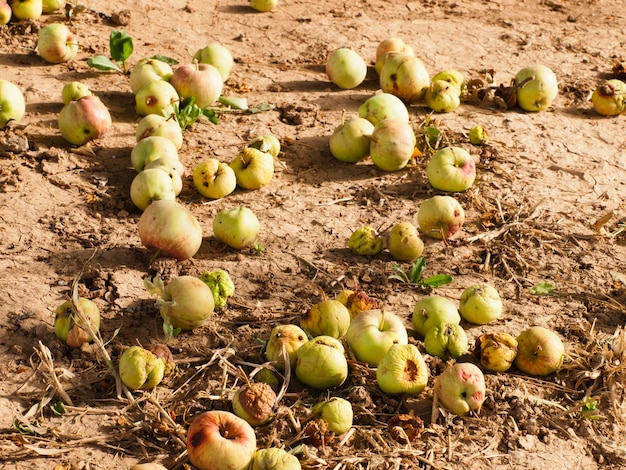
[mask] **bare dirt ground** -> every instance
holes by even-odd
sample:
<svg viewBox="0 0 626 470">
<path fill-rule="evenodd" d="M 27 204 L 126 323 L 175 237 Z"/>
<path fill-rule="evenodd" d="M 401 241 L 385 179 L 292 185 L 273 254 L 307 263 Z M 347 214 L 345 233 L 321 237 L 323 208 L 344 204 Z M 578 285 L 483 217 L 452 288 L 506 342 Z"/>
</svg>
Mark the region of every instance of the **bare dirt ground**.
<svg viewBox="0 0 626 470">
<path fill-rule="evenodd" d="M 479 414 L 458 418 L 432 412 L 432 381 L 446 364 L 429 357 L 430 384 L 417 399 L 385 396 L 376 386 L 374 370 L 353 363 L 348 381 L 337 390 L 319 393 L 292 381 L 274 421 L 257 429 L 258 446 L 298 447 L 303 468 L 577 469 L 622 468 L 626 465 L 624 414 L 624 334 L 626 254 L 622 229 L 626 215 L 625 117 L 603 118 L 594 113 L 589 98 L 596 84 L 610 73 L 613 60 L 623 59 L 626 46 L 625 14 L 622 0 L 542 1 L 356 1 L 348 2 L 283 0 L 273 13 L 255 13 L 245 1 L 94 1 L 70 22 L 83 47 L 74 62 L 48 66 L 34 52 L 38 28 L 53 21 L 66 21 L 61 13 L 0 27 L 0 77 L 15 82 L 24 92 L 28 106 L 23 128 L 12 128 L 0 134 L 0 356 L 0 458 L 3 469 L 125 469 L 138 462 L 157 461 L 172 469 L 187 465 L 183 436 L 194 414 L 209 409 L 229 409 L 232 392 L 260 362 L 261 343 L 275 324 L 296 323 L 309 306 L 358 280 L 360 288 L 405 319 L 408 328 L 415 302 L 433 292 L 458 300 L 463 289 L 479 280 L 495 285 L 505 302 L 503 318 L 482 328 L 464 324 L 471 339 L 493 329 L 516 334 L 532 324 L 554 328 L 563 339 L 569 354 L 560 373 L 540 380 L 515 371 L 486 375 L 488 398 Z M 347 250 L 347 238 L 360 225 L 384 226 L 406 220 L 415 221 L 419 202 L 435 194 L 425 177 L 425 158 L 397 173 L 379 171 L 367 160 L 355 166 L 335 161 L 328 149 L 328 139 L 344 111 L 350 115 L 380 87 L 373 69 L 359 88 L 341 92 L 328 81 L 323 68 L 330 50 L 350 45 L 372 64 L 377 44 L 388 36 L 400 36 L 417 51 L 431 73 L 453 67 L 474 78 L 487 69 L 495 70 L 495 83 L 509 83 L 516 71 L 533 62 L 549 65 L 559 77 L 560 94 L 549 111 L 535 114 L 499 109 L 492 103 L 465 103 L 453 113 L 435 117 L 452 141 L 468 149 L 477 160 L 478 178 L 472 190 L 456 195 L 468 214 L 462 233 L 448 243 L 426 240 L 427 274 L 453 274 L 453 283 L 432 292 L 388 280 L 395 263 L 387 253 L 371 258 L 355 256 Z M 258 191 L 240 191 L 213 203 L 198 196 L 189 177 L 179 199 L 200 219 L 206 237 L 198 254 L 190 260 L 155 259 L 141 246 L 136 229 L 139 213 L 127 195 L 134 173 L 129 158 L 138 119 L 126 76 L 92 70 L 85 61 L 96 54 L 107 55 L 110 30 L 124 29 L 134 38 L 135 50 L 130 62 L 159 53 L 186 63 L 196 50 L 216 39 L 229 48 L 237 61 L 224 93 L 247 97 L 250 104 L 271 103 L 276 108 L 260 114 L 222 115 L 217 126 L 204 121 L 187 130 L 180 157 L 188 169 L 210 156 L 229 162 L 249 139 L 267 132 L 279 137 L 282 145 L 273 182 Z M 53 333 L 54 309 L 68 296 L 70 285 L 84 267 L 79 293 L 94 300 L 102 310 L 102 336 L 114 361 L 128 345 L 163 341 L 160 316 L 142 283 L 146 276 L 198 275 L 206 270 L 227 269 L 236 284 L 236 294 L 226 310 L 215 314 L 206 326 L 167 340 L 178 364 L 177 372 L 151 392 L 135 393 L 136 403 L 117 397 L 107 366 L 92 346 L 69 351 Z M 72 80 L 84 81 L 109 107 L 115 125 L 90 154 L 77 152 L 62 140 L 57 127 L 61 86 Z M 355 410 L 354 430 L 319 447 L 306 442 L 299 430 L 312 406 L 327 395 L 351 399 Z M 219 209 L 240 204 L 250 206 L 261 220 L 260 251 L 227 249 L 212 238 L 212 219 Z M 410 444 L 395 441 L 386 425 L 398 413 L 413 413 L 425 421 L 424 433 Z M 49 348 L 56 372 L 72 403 L 60 417 L 49 406 L 60 399 L 39 354 L 42 344 Z M 466 134 L 476 123 L 488 128 L 492 141 L 485 147 L 471 147 Z M 422 105 L 412 105 L 411 120 L 417 133 L 429 111 Z M 533 296 L 529 289 L 541 281 L 557 286 L 556 295 Z M 125 9 L 131 13 L 128 25 L 118 25 L 111 18 Z"/>
</svg>

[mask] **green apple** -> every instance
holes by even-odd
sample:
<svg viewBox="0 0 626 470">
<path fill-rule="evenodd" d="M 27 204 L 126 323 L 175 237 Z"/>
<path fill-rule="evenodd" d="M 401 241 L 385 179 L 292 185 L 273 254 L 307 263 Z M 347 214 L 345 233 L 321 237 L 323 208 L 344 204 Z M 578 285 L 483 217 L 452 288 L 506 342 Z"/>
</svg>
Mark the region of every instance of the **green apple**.
<svg viewBox="0 0 626 470">
<path fill-rule="evenodd" d="M 384 393 L 391 394 L 404 394 L 412 396 L 417 395 L 423 391 L 428 383 L 429 371 L 428 367 L 423 357 L 417 347 L 412 344 L 394 344 L 391 347 L 379 362 L 376 373 L 376 380 L 379 387 Z"/>
<path fill-rule="evenodd" d="M 71 144 L 79 146 L 87 143 L 95 139 L 103 137 L 110 128 L 112 124 L 111 116 L 107 108 L 101 100 L 96 96 L 92 95 L 88 95 L 64 105 L 58 117 L 58 121 L 59 129 L 63 138 Z"/>
<path fill-rule="evenodd" d="M 139 346 L 131 346 L 123 352 L 119 359 L 119 363 L 118 367 L 120 378 L 127 387 L 133 390 L 154 388 L 163 380 L 165 373 L 165 362 L 150 351 Z"/>
<path fill-rule="evenodd" d="M 378 93 L 368 99 L 359 106 L 358 111 L 359 117 L 366 119 L 375 125 L 386 119 L 396 119 L 409 124 L 409 114 L 408 109 L 401 99 L 390 93 Z"/>
<path fill-rule="evenodd" d="M 460 98 L 459 91 L 456 86 L 445 80 L 433 80 L 425 92 L 424 99 L 428 107 L 432 110 L 439 113 L 447 113 L 452 112 L 458 108 L 460 104 Z"/>
<path fill-rule="evenodd" d="M 158 200 L 151 203 L 142 214 L 137 225 L 140 241 L 147 248 L 156 250 L 181 261 L 193 257 L 200 248 L 202 241 L 202 228 L 197 219 L 187 208 L 176 201 L 168 200 Z"/>
<path fill-rule="evenodd" d="M 234 60 L 230 50 L 218 42 L 211 42 L 211 43 L 197 51 L 194 55 L 194 59 L 201 63 L 212 65 L 219 71 L 223 82 L 226 82 L 229 77 L 234 65 Z"/>
<path fill-rule="evenodd" d="M 418 224 L 421 231 L 424 235 L 433 238 L 446 240 L 455 235 L 462 226 L 465 219 L 465 213 L 461 205 L 455 198 L 448 196 L 437 195 L 422 202 L 418 210 Z"/>
<path fill-rule="evenodd" d="M 57 307 L 55 311 L 54 330 L 56 336 L 71 348 L 78 348 L 83 344 L 94 340 L 75 310 L 72 302 L 68 300 Z M 98 332 L 100 325 L 100 312 L 96 303 L 84 297 L 78 297 L 78 304 L 88 322 L 94 332 Z"/>
<path fill-rule="evenodd" d="M 517 85 L 522 85 L 516 90 L 517 99 L 517 103 L 523 110 L 533 112 L 545 111 L 552 103 L 558 94 L 558 82 L 555 74 L 550 68 L 542 64 L 533 64 L 522 69 L 515 75 L 514 82 Z M 521 83 L 528 80 L 525 84 Z"/>
<path fill-rule="evenodd" d="M 161 200 L 165 199 L 172 200 L 176 200 L 176 195 L 171 178 L 167 173 L 159 169 L 146 169 L 136 174 L 131 184 L 130 191 L 130 196 L 132 201 L 136 207 L 143 211 L 155 200 Z"/>
<path fill-rule="evenodd" d="M 178 151 L 182 148 L 183 140 L 183 134 L 180 126 L 172 114 L 168 117 L 158 114 L 148 114 L 141 119 L 137 125 L 135 137 L 137 142 L 146 137 L 153 136 L 158 136 L 165 137 L 172 141 Z"/>
<path fill-rule="evenodd" d="M 174 159 L 178 159 L 178 152 L 172 141 L 165 137 L 157 136 L 149 136 L 137 142 L 131 150 L 131 163 L 133 167 L 137 172 L 142 171 L 147 164 L 155 160 L 163 158 Z"/>
<path fill-rule="evenodd" d="M 454 414 L 458 416 L 462 416 L 473 410 L 479 410 L 483 403 L 486 397 L 486 388 L 483 373 L 478 367 L 471 363 L 456 363 L 443 371 L 435 380 L 434 390 L 440 403 L 447 409 Z"/>
<path fill-rule="evenodd" d="M 18 86 L 8 80 L 0 79 L 0 128 L 2 128 L 10 121 L 14 121 L 18 122 L 24 116 L 26 107 L 23 93 Z"/>
<path fill-rule="evenodd" d="M 52 23 L 43 27 L 38 34 L 37 50 L 39 55 L 47 62 L 55 64 L 66 62 L 74 58 L 78 51 L 78 42 L 76 37 L 64 23 Z"/>
<path fill-rule="evenodd" d="M 165 287 L 159 307 L 160 314 L 164 321 L 169 321 L 174 328 L 179 328 L 182 330 L 189 330 L 200 327 L 210 318 L 214 311 L 214 299 L 213 294 L 208 286 L 198 278 L 194 276 L 185 275 L 173 277 Z M 164 201 L 155 201 L 153 204 L 160 203 Z"/>
<path fill-rule="evenodd" d="M 152 58 L 144 58 L 135 64 L 131 69 L 129 76 L 129 83 L 132 93 L 136 94 L 146 85 L 154 81 L 169 81 L 173 73 L 172 67 L 166 62 Z"/>
<path fill-rule="evenodd" d="M 456 305 L 453 301 L 445 297 L 437 295 L 430 295 L 417 302 L 412 315 L 412 323 L 415 331 L 419 336 L 424 337 L 431 328 L 443 323 L 451 323 L 460 324 L 461 318 Z"/>
<path fill-rule="evenodd" d="M 289 360 L 290 368 L 295 369 L 297 356 L 297 351 L 308 339 L 306 332 L 296 325 L 290 324 L 278 325 L 273 328 L 264 350 L 264 355 L 267 360 L 273 362 L 276 368 L 280 370 L 284 370 L 286 362 L 285 353 Z"/>
<path fill-rule="evenodd" d="M 449 83 L 455 87 L 458 91 L 459 95 L 462 96 L 466 88 L 466 84 L 465 79 L 462 73 L 456 70 L 452 69 L 446 69 L 435 74 L 432 78 L 432 82 L 440 80 L 445 81 Z"/>
<path fill-rule="evenodd" d="M 214 237 L 234 249 L 242 249 L 250 246 L 254 244 L 258 236 L 260 229 L 259 221 L 253 211 L 244 205 L 231 208 L 223 209 L 218 212 L 213 221 L 213 227 Z"/>
<path fill-rule="evenodd" d="M 328 430 L 338 435 L 344 434 L 352 428 L 353 422 L 353 410 L 352 405 L 348 400 L 338 397 L 333 397 L 316 404 L 311 411 L 313 416 L 326 422 Z"/>
<path fill-rule="evenodd" d="M 361 312 L 351 322 L 345 337 L 347 343 L 357 360 L 367 363 L 371 366 L 376 367 L 382 358 L 393 344 L 408 344 L 408 335 L 402 319 L 397 315 L 392 312 L 379 309 L 374 309 L 367 311 Z"/>
<path fill-rule="evenodd" d="M 300 324 L 301 328 L 313 337 L 325 335 L 337 338 L 342 338 L 346 333 L 351 321 L 351 317 L 347 307 L 337 300 L 333 299 L 326 299 L 313 305 L 301 319 Z"/>
<path fill-rule="evenodd" d="M 469 343 L 467 335 L 465 331 L 460 324 L 454 323 L 442 323 L 429 329 L 426 334 L 424 340 L 424 345 L 426 352 L 432 356 L 436 356 L 446 361 L 450 358 L 457 359 L 467 351 Z"/>
<path fill-rule="evenodd" d="M 256 450 L 252 464 L 251 470 L 301 470 L 301 465 L 297 457 L 283 449 L 275 447 L 271 447 Z"/>
<path fill-rule="evenodd" d="M 467 287 L 462 293 L 460 299 L 459 312 L 463 319 L 471 323 L 479 325 L 483 325 L 497 319 L 502 315 L 503 307 L 503 303 L 497 290 L 489 284 L 482 283 Z"/>
<path fill-rule="evenodd" d="M 561 367 L 565 356 L 565 349 L 563 343 L 558 335 L 553 331 L 547 328 L 539 326 L 533 326 L 521 332 L 516 339 L 518 344 L 516 357 L 514 363 L 517 368 L 521 371 L 531 375 L 544 376 L 554 373 Z"/>
<path fill-rule="evenodd" d="M 56 11 L 64 9 L 66 5 L 66 0 L 42 0 L 42 10 L 44 14 L 48 14 L 56 12 Z"/>
<path fill-rule="evenodd" d="M 370 156 L 376 167 L 386 171 L 397 171 L 405 167 L 411 159 L 415 151 L 416 139 L 415 134 L 411 125 L 400 120 L 394 119 L 386 119 L 376 124 L 370 139 Z"/>
<path fill-rule="evenodd" d="M 422 253 L 424 249 L 424 244 L 419 235 L 417 228 L 411 222 L 402 222 L 393 226 L 387 234 L 387 248 L 394 259 L 398 261 L 412 261 L 418 258 Z"/>
<path fill-rule="evenodd" d="M 367 73 L 367 66 L 364 59 L 353 49 L 343 47 L 334 50 L 327 59 L 325 70 L 327 75 L 331 81 L 341 89 L 353 89 L 362 83 L 366 77 Z"/>
<path fill-rule="evenodd" d="M 234 170 L 228 165 L 213 157 L 208 160 L 201 162 L 194 168 L 193 175 L 193 183 L 198 192 L 204 197 L 212 199 L 218 199 L 226 196 L 232 193 L 236 188 L 236 176 Z"/>
<path fill-rule="evenodd" d="M 355 117 L 337 126 L 333 132 L 329 140 L 330 151 L 334 157 L 341 161 L 349 163 L 357 163 L 370 155 L 370 137 L 374 130 L 374 125 L 365 118 Z"/>
<path fill-rule="evenodd" d="M 452 192 L 461 192 L 470 188 L 474 183 L 476 176 L 476 169 L 474 160 L 470 154 L 465 149 L 455 146 L 448 146 L 439 149 L 432 155 L 427 165 L 427 177 L 432 187 L 441 191 Z"/>
<path fill-rule="evenodd" d="M 487 131 L 483 126 L 478 125 L 474 126 L 470 129 L 469 136 L 469 140 L 472 145 L 486 145 L 489 141 L 489 135 Z"/>
<path fill-rule="evenodd" d="M 343 344 L 337 339 L 326 336 L 319 336 L 308 341 L 299 347 L 296 354 L 296 365 L 295 370 L 297 378 L 304 384 L 313 388 L 321 390 L 325 390 L 337 387 L 344 383 L 348 376 L 348 365 Z"/>
<path fill-rule="evenodd" d="M 143 171 L 150 169 L 157 169 L 166 173 L 170 178 L 175 195 L 178 196 L 181 192 L 183 188 L 183 183 L 182 176 L 185 170 L 181 162 L 176 159 L 165 157 L 151 161 L 145 165 Z"/>
<path fill-rule="evenodd" d="M 213 294 L 215 306 L 216 309 L 222 309 L 226 307 L 228 299 L 234 295 L 235 289 L 234 283 L 228 272 L 224 270 L 219 269 L 214 271 L 204 271 L 199 277 L 211 290 Z"/>
<path fill-rule="evenodd" d="M 212 105 L 217 101 L 221 94 L 223 89 L 223 80 L 221 75 L 217 68 L 212 65 L 205 63 L 192 63 L 178 66 L 174 71 L 170 79 L 170 83 L 176 90 L 181 99 L 195 97 L 194 103 L 201 108 L 204 108 Z"/>
<path fill-rule="evenodd" d="M 417 57 L 397 52 L 388 52 L 385 59 L 379 75 L 380 86 L 383 92 L 394 94 L 405 102 L 414 103 L 422 99 L 431 82 L 428 72 L 423 62 Z"/>
<path fill-rule="evenodd" d="M 81 82 L 77 81 L 73 81 L 63 86 L 61 95 L 64 105 L 68 104 L 72 101 L 74 101 L 86 96 L 92 95 L 92 93 L 87 85 Z"/>
<path fill-rule="evenodd" d="M 144 116 L 151 114 L 168 115 L 174 114 L 174 106 L 177 106 L 180 99 L 177 91 L 169 82 L 162 80 L 155 80 L 148 83 L 137 91 L 135 95 L 135 110 L 139 115 Z"/>
<path fill-rule="evenodd" d="M 596 86 L 592 95 L 591 99 L 594 110 L 599 114 L 606 116 L 614 116 L 626 112 L 626 83 L 618 79 L 609 79 Z"/>
<path fill-rule="evenodd" d="M 43 0 L 13 0 L 11 4 L 12 11 L 14 17 L 20 21 L 29 20 L 34 20 L 40 18 L 43 12 Z"/>
<path fill-rule="evenodd" d="M 274 172 L 274 162 L 271 154 L 250 147 L 246 147 L 230 162 L 230 166 L 235 172 L 237 186 L 248 190 L 258 189 L 268 184 L 272 179 Z"/>
<path fill-rule="evenodd" d="M 254 138 L 249 142 L 247 146 L 258 150 L 262 152 L 268 153 L 274 157 L 276 157 L 279 155 L 281 148 L 281 144 L 279 140 L 276 136 L 269 134 L 264 134 Z"/>
<path fill-rule="evenodd" d="M 384 249 L 384 240 L 372 226 L 364 226 L 355 230 L 348 239 L 348 248 L 358 255 L 371 256 L 379 254 Z"/>
<path fill-rule="evenodd" d="M 389 52 L 398 52 L 410 56 L 414 56 L 415 54 L 413 48 L 407 44 L 405 42 L 402 38 L 396 37 L 390 37 L 381 41 L 377 46 L 375 58 L 375 70 L 379 75 Z"/>
<path fill-rule="evenodd" d="M 278 3 L 278 0 L 250 0 L 250 7 L 257 11 L 264 12 L 270 11 L 276 7 Z"/>
</svg>

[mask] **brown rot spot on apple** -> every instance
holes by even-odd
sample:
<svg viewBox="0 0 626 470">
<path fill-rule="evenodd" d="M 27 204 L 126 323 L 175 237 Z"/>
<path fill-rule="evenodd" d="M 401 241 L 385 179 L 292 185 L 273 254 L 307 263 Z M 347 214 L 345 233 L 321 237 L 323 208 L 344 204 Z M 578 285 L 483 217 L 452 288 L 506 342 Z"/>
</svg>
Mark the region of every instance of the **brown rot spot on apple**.
<svg viewBox="0 0 626 470">
<path fill-rule="evenodd" d="M 153 96 L 150 96 L 146 98 L 146 105 L 151 106 L 157 103 L 158 100 Z"/>
<path fill-rule="evenodd" d="M 199 431 L 194 433 L 190 436 L 189 441 L 190 445 L 194 448 L 200 447 L 205 440 L 205 433 L 201 431 Z"/>
<path fill-rule="evenodd" d="M 419 375 L 419 371 L 418 364 L 411 360 L 407 360 L 404 370 L 403 379 L 409 382 L 413 382 L 416 381 Z"/>
</svg>

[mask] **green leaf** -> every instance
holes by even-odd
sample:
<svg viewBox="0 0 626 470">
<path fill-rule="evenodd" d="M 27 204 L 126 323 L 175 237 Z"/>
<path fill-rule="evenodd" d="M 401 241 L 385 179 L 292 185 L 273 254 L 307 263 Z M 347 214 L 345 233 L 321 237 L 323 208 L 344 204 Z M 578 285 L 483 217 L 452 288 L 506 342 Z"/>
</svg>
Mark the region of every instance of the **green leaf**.
<svg viewBox="0 0 626 470">
<path fill-rule="evenodd" d="M 413 263 L 411 269 L 409 273 L 409 278 L 412 283 L 418 283 L 421 279 L 424 271 L 426 267 L 426 261 L 424 257 L 418 257 Z"/>
<path fill-rule="evenodd" d="M 202 115 L 203 115 L 208 118 L 208 120 L 212 123 L 216 125 L 219 123 L 216 112 L 211 109 L 205 108 L 203 109 L 202 110 Z"/>
<path fill-rule="evenodd" d="M 149 293 L 158 297 L 162 297 L 164 290 L 164 285 L 163 281 L 159 275 L 158 275 L 151 279 L 148 277 L 144 279 L 144 287 Z"/>
<path fill-rule="evenodd" d="M 171 65 L 176 65 L 180 62 L 179 61 L 173 58 L 157 54 L 153 56 L 150 58 L 154 59 L 167 63 Z"/>
<path fill-rule="evenodd" d="M 542 282 L 544 283 L 539 283 L 534 286 L 530 288 L 530 293 L 534 295 L 549 295 L 553 293 L 557 290 L 556 286 L 548 282 Z"/>
<path fill-rule="evenodd" d="M 58 401 L 54 403 L 50 406 L 50 407 L 52 411 L 55 415 L 60 416 L 64 415 L 66 412 L 64 405 L 62 401 Z"/>
<path fill-rule="evenodd" d="M 410 280 L 406 273 L 401 266 L 397 265 L 392 265 L 392 269 L 396 271 L 399 274 L 393 274 L 389 276 L 388 275 L 388 279 L 394 279 L 399 281 L 403 283 L 410 283 Z"/>
<path fill-rule="evenodd" d="M 110 35 L 110 49 L 111 57 L 118 62 L 125 63 L 128 58 L 130 57 L 133 52 L 133 42 L 132 37 L 129 36 L 126 31 L 113 30 Z"/>
<path fill-rule="evenodd" d="M 255 114 L 263 112 L 269 111 L 275 108 L 276 107 L 272 104 L 268 103 L 262 103 L 248 109 L 247 112 L 250 114 Z"/>
<path fill-rule="evenodd" d="M 97 55 L 87 60 L 87 64 L 91 67 L 104 71 L 115 71 L 123 73 L 119 66 L 106 57 L 102 55 Z"/>
<path fill-rule="evenodd" d="M 248 105 L 246 97 L 232 97 L 220 96 L 219 101 L 220 103 L 233 109 L 240 110 L 248 110 Z"/>
<path fill-rule="evenodd" d="M 445 285 L 449 284 L 453 281 L 453 277 L 449 275 L 443 274 L 438 274 L 419 281 L 419 285 L 427 286 L 435 288 Z"/>
</svg>

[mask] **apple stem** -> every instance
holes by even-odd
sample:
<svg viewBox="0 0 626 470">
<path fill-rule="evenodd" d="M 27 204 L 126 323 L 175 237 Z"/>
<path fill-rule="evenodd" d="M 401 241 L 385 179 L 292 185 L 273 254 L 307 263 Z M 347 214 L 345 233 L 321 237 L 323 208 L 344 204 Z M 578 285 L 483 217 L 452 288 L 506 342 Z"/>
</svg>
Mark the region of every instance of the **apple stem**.
<svg viewBox="0 0 626 470">
<path fill-rule="evenodd" d="M 249 378 L 240 365 L 238 368 L 244 379 L 249 389 L 250 387 L 251 389 L 252 385 Z"/>
<path fill-rule="evenodd" d="M 385 322 L 385 311 L 383 308 L 381 311 L 381 320 L 379 325 L 378 328 L 381 332 L 383 330 Z"/>
<path fill-rule="evenodd" d="M 321 286 L 319 288 L 322 298 L 322 301 L 324 301 L 328 299 L 328 298 Z"/>
</svg>

